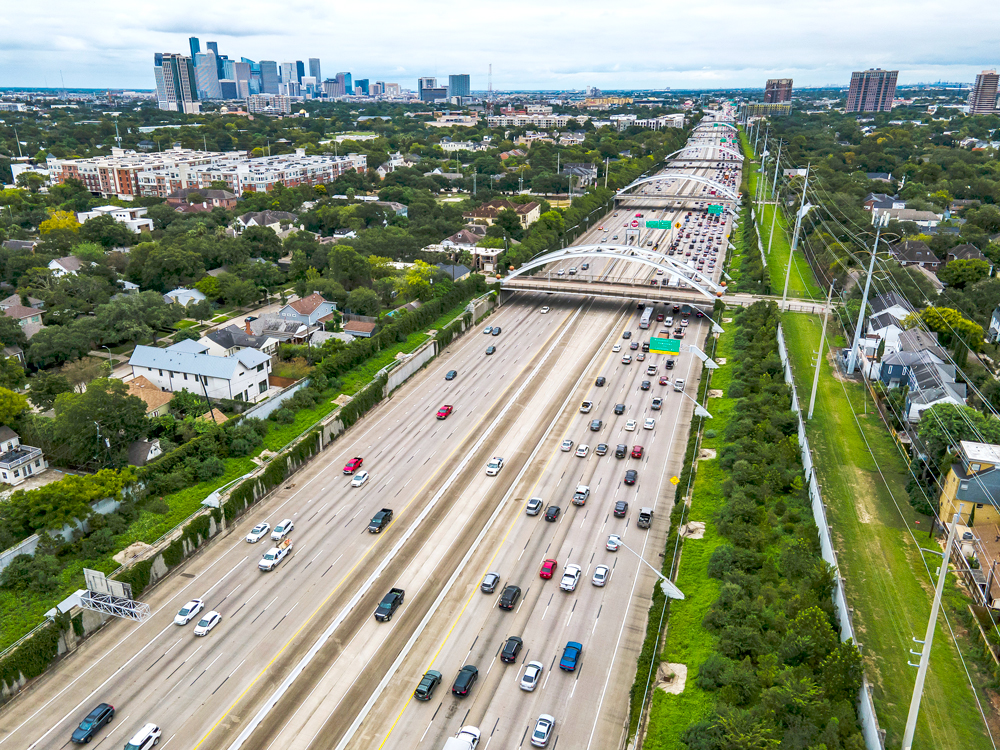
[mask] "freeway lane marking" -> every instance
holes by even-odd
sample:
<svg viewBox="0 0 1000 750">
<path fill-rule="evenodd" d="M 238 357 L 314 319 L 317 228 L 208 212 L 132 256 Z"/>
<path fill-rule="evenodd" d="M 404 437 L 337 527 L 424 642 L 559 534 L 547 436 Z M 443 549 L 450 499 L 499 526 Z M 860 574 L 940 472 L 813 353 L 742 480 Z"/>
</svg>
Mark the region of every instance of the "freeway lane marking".
<svg viewBox="0 0 1000 750">
<path fill-rule="evenodd" d="M 328 639 L 355 605 L 367 592 L 398 552 L 409 539 L 463 469 L 468 462 L 510 408 L 541 366 L 547 359 L 564 333 L 571 328 L 572 320 L 565 319 L 548 337 L 547 343 L 559 333 L 559 337 L 541 357 L 533 373 L 526 379 L 476 443 L 396 545 L 358 592 L 289 674 L 230 747 L 230 750 L 237 750 L 246 740 Z M 375 550 L 383 536 L 379 534 L 377 539 L 362 555 L 264 667 L 250 682 L 192 749 L 197 750 L 234 709 L 247 693 L 264 675 L 369 555 Z M 428 485 L 440 472 L 440 468 L 432 473 L 403 509 L 387 528 L 391 528 Z M 495 400 L 476 424 L 471 427 L 467 434 L 472 435 L 488 414 L 504 396 L 505 390 Z M 441 465 L 446 467 L 460 446 L 455 447 Z M 519 378 L 511 378 L 511 389 Z M 579 315 L 579 309 L 572 319 Z"/>
</svg>

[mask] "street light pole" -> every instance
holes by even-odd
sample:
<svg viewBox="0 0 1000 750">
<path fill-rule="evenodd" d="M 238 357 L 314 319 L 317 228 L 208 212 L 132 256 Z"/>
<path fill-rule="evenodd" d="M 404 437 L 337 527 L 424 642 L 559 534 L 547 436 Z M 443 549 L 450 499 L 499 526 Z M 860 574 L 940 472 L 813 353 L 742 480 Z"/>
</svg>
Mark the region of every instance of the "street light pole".
<svg viewBox="0 0 1000 750">
<path fill-rule="evenodd" d="M 787 301 L 787 295 L 792 265 L 801 227 L 801 222 L 804 217 L 813 206 L 806 202 L 806 191 L 808 183 L 809 169 L 807 165 L 807 172 L 805 176 L 802 193 L 801 206 L 796 215 L 796 222 L 793 234 L 793 240 L 790 249 L 789 260 L 787 268 L 782 301 L 783 308 Z"/>
<path fill-rule="evenodd" d="M 660 587 L 666 597 L 676 599 L 683 600 L 685 597 L 677 586 L 658 570 L 644 559 L 639 553 L 627 546 L 624 542 L 619 539 L 619 545 L 631 552 L 645 565 L 649 568 L 656 574 L 660 581 Z"/>
</svg>

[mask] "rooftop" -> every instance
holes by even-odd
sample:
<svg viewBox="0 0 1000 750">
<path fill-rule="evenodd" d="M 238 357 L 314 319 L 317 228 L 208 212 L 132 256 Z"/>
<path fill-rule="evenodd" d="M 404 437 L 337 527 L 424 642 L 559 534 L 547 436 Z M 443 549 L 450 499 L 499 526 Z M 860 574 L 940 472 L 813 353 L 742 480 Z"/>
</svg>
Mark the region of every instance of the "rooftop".
<svg viewBox="0 0 1000 750">
<path fill-rule="evenodd" d="M 270 360 L 270 356 L 254 349 L 244 349 L 230 357 L 219 357 L 201 353 L 208 347 L 189 340 L 165 349 L 141 345 L 136 347 L 129 361 L 130 366 L 166 370 L 228 380 L 234 377 L 239 367 L 249 370 Z M 198 347 L 201 351 L 190 351 L 190 345 Z"/>
<path fill-rule="evenodd" d="M 996 445 L 970 441 L 960 441 L 961 452 L 967 457 L 969 461 L 996 464 L 1000 464 L 1000 446 Z"/>
</svg>

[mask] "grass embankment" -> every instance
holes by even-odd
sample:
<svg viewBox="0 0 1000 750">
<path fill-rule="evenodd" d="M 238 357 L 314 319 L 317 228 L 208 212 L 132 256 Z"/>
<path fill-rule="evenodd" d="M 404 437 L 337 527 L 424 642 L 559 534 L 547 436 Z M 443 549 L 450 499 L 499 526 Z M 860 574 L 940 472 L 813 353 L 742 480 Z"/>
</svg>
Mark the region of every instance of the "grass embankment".
<svg viewBox="0 0 1000 750">
<path fill-rule="evenodd" d="M 850 605 L 881 727 L 887 731 L 885 747 L 899 747 L 915 678 L 909 648 L 918 649 L 911 637 L 923 638 L 930 609 L 932 588 L 916 545 L 937 549 L 937 543 L 928 540 L 929 518 L 916 513 L 907 501 L 906 485 L 910 472 L 870 401 L 865 405 L 866 388 L 855 382 L 840 382 L 825 365 L 820 378 L 814 415 L 807 428 Z M 924 692 L 914 747 L 979 749 L 991 748 L 966 675 L 943 617 L 939 621 Z M 818 349 L 822 323 L 818 315 L 784 314 L 783 327 L 801 402 L 807 405 L 812 381 L 812 353 Z M 956 611 L 963 603 L 952 578 L 946 608 Z M 930 556 L 932 572 L 939 558 Z M 951 616 L 952 625 L 958 626 L 957 617 Z"/>
<path fill-rule="evenodd" d="M 723 540 L 717 532 L 714 519 L 724 500 L 721 489 L 727 474 L 719 468 L 717 459 L 706 459 L 699 462 L 687 521 L 705 522 L 705 537 L 699 540 L 684 540 L 676 583 L 685 594 L 685 600 L 671 602 L 664 647 L 661 656 L 662 662 L 686 665 L 687 680 L 682 694 L 669 694 L 661 690 L 654 691 L 644 748 L 651 750 L 667 750 L 684 747 L 678 741 L 688 726 L 707 717 L 715 703 L 715 697 L 693 684 L 699 667 L 716 649 L 716 637 L 705 629 L 702 623 L 709 608 L 718 597 L 721 581 L 708 576 L 708 564 L 712 553 Z M 723 446 L 723 436 L 736 400 L 723 397 L 710 399 L 707 406 L 714 419 L 707 421 L 702 448 L 720 451 Z M 727 363 L 713 373 L 711 388 L 726 391 L 730 382 L 732 365 Z M 728 330 L 719 340 L 715 358 L 726 358 L 731 362 L 733 332 Z M 674 549 L 668 549 L 665 554 L 672 555 Z"/>
</svg>

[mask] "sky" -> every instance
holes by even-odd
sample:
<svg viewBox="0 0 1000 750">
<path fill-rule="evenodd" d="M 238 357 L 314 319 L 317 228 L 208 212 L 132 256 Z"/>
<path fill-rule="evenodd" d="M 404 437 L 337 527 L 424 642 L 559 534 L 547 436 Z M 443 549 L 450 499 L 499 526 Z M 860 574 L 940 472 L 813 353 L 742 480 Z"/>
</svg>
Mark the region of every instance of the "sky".
<svg viewBox="0 0 1000 750">
<path fill-rule="evenodd" d="M 796 86 L 848 85 L 851 71 L 875 67 L 900 70 L 899 84 L 939 81 L 973 81 L 978 71 L 1000 67 L 1000 3 L 983 1 L 869 0 L 775 0 L 755 4 L 733 0 L 598 2 L 594 0 L 483 0 L 473 3 L 462 0 L 375 0 L 352 4 L 306 0 L 290 3 L 256 0 L 225 3 L 194 1 L 49 0 L 26 4 L 8 0 L 0 19 L 0 86 L 153 89 L 153 52 L 188 52 L 188 36 L 218 42 L 220 53 L 235 59 L 290 61 L 319 57 L 324 78 L 348 70 L 354 77 L 395 82 L 413 90 L 417 77 L 469 73 L 473 90 L 486 90 L 488 65 L 492 64 L 494 89 L 581 89 L 589 85 L 605 89 L 759 88 L 771 77 L 793 77 Z"/>
</svg>

